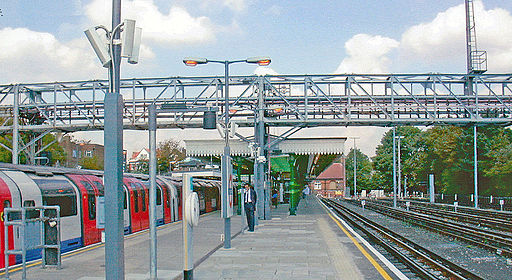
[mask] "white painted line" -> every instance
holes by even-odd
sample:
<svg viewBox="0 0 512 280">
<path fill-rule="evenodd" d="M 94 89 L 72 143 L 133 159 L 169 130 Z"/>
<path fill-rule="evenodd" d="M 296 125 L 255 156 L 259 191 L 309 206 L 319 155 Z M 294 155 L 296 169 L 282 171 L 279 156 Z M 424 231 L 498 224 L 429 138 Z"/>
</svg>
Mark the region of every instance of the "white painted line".
<svg viewBox="0 0 512 280">
<path fill-rule="evenodd" d="M 363 244 L 383 263 L 400 279 L 403 280 L 408 280 L 409 278 L 405 275 L 398 269 L 386 258 L 379 252 L 370 244 L 363 238 L 351 227 L 342 219 L 337 216 L 334 212 L 321 201 L 319 202 L 337 219 L 360 241 Z"/>
</svg>

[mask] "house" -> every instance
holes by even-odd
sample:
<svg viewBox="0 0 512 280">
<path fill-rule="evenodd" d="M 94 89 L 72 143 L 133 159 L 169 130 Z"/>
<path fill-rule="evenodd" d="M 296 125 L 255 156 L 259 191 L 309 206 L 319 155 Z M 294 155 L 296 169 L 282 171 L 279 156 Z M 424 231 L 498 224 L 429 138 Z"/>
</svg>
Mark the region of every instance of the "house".
<svg viewBox="0 0 512 280">
<path fill-rule="evenodd" d="M 143 149 L 137 152 L 133 152 L 131 158 L 127 160 L 126 168 L 128 172 L 137 171 L 145 168 L 149 168 L 149 161 L 150 153 L 149 149 L 143 148 Z"/>
<path fill-rule="evenodd" d="M 326 197 L 332 197 L 343 196 L 345 193 L 346 182 L 344 161 L 342 158 L 342 162 L 334 162 L 329 166 L 321 173 L 310 183 L 310 187 L 315 193 L 320 194 Z"/>
<path fill-rule="evenodd" d="M 62 165 L 66 167 L 75 168 L 82 168 L 85 163 L 86 167 L 84 168 L 91 168 L 91 164 L 99 168 L 95 169 L 102 169 L 104 160 L 104 146 L 102 145 L 90 143 L 91 142 L 78 141 L 74 139 L 70 136 L 66 135 L 62 139 L 60 143 L 66 154 L 66 162 Z"/>
</svg>

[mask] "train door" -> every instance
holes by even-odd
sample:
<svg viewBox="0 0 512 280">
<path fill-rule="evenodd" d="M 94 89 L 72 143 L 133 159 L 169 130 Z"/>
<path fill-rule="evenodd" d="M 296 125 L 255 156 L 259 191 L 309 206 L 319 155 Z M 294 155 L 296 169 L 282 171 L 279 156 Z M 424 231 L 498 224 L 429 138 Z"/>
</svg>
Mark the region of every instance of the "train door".
<svg viewBox="0 0 512 280">
<path fill-rule="evenodd" d="M 51 176 L 39 176 L 31 173 L 30 176 L 40 189 L 43 205 L 50 206 L 60 206 L 61 228 L 61 251 L 66 252 L 83 246 L 81 235 L 82 214 L 80 210 L 79 190 L 65 177 L 61 175 Z"/>
<path fill-rule="evenodd" d="M 5 268 L 5 257 L 4 253 L 5 247 L 5 241 L 4 218 L 4 208 L 12 207 L 13 203 L 13 199 L 12 199 L 8 184 L 4 180 L 0 179 L 0 241 L 1 245 L 0 250 L 0 268 Z M 8 235 L 9 249 L 14 249 L 13 229 L 11 225 L 8 230 Z M 9 258 L 9 265 L 15 264 L 15 255 L 11 255 Z"/>
<path fill-rule="evenodd" d="M 124 233 L 126 234 L 131 233 L 132 229 L 132 225 L 131 212 L 130 210 L 132 205 L 130 191 L 127 187 L 123 185 L 123 194 L 124 192 L 123 201 L 123 211 L 124 229 Z"/>
<path fill-rule="evenodd" d="M 96 224 L 96 198 L 98 195 L 98 191 L 91 181 L 84 175 L 78 174 L 68 174 L 66 175 L 77 187 L 80 192 L 80 196 L 82 215 L 82 235 L 84 247 L 85 246 L 102 241 L 101 240 L 101 230 L 97 229 Z"/>
<path fill-rule="evenodd" d="M 168 223 L 173 222 L 178 220 L 178 204 L 176 196 L 177 190 L 176 192 L 175 182 L 172 181 L 166 178 L 161 178 L 163 188 L 166 192 L 164 202 L 166 203 L 164 217 L 165 215 L 165 223 Z"/>
<path fill-rule="evenodd" d="M 156 196 L 156 219 L 157 225 L 161 225 L 164 224 L 164 209 L 166 204 L 165 201 L 167 190 L 162 185 L 162 183 L 157 181 Z"/>
<path fill-rule="evenodd" d="M 33 180 L 28 175 L 21 171 L 11 170 L 4 170 L 3 173 L 15 184 L 17 189 L 19 190 L 20 200 L 18 205 L 14 204 L 14 205 L 22 207 L 39 206 L 43 206 L 41 192 L 39 188 Z M 40 227 L 35 224 L 29 224 L 25 229 L 25 243 L 28 246 L 34 247 L 40 243 L 39 236 L 40 238 Z M 32 260 L 41 256 L 41 250 L 35 249 L 33 250 L 28 250 L 26 256 L 27 260 Z M 21 248 L 21 239 L 20 230 L 18 227 L 13 234 L 15 248 Z M 16 262 L 21 262 L 21 256 L 17 255 L 16 257 Z"/>
<path fill-rule="evenodd" d="M 134 177 L 132 182 L 132 186 L 138 190 L 139 196 L 139 207 L 140 213 L 139 217 L 140 225 L 140 230 L 146 229 L 149 228 L 149 192 L 148 188 L 146 188 L 142 182 L 135 178 Z"/>
</svg>

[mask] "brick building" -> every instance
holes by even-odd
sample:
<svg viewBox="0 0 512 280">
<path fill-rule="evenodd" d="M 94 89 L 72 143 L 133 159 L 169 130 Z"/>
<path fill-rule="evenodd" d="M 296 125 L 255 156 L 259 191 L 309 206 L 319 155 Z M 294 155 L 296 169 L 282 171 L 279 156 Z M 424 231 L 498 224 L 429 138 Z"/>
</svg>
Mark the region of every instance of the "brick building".
<svg viewBox="0 0 512 280">
<path fill-rule="evenodd" d="M 310 184 L 310 188 L 316 193 L 320 194 L 324 196 L 329 197 L 343 196 L 345 192 L 346 180 L 345 175 L 345 171 L 344 160 L 341 162 L 334 162 L 315 178 Z"/>
<path fill-rule="evenodd" d="M 79 142 L 75 140 L 70 136 L 67 135 L 62 138 L 60 144 L 66 153 L 66 163 L 59 163 L 63 166 L 73 168 L 82 168 L 85 162 L 96 161 L 98 167 L 103 167 L 104 157 L 104 146 L 102 145 L 85 142 Z"/>
</svg>

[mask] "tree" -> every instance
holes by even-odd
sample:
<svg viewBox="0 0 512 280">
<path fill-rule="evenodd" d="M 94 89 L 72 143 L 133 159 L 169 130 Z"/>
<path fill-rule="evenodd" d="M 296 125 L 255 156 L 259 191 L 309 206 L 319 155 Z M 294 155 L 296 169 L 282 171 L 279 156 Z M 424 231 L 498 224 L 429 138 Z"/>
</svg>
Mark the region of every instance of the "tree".
<svg viewBox="0 0 512 280">
<path fill-rule="evenodd" d="M 367 189 L 372 189 L 380 187 L 373 182 L 373 167 L 369 157 L 363 153 L 358 149 L 356 149 L 356 172 L 357 188 L 358 190 Z M 346 186 L 351 188 L 353 192 L 354 180 L 353 181 L 354 172 L 354 149 L 351 149 L 347 156 L 345 162 L 346 178 Z"/>
<path fill-rule="evenodd" d="M 418 157 L 417 153 L 424 149 L 424 142 L 422 138 L 423 133 L 419 128 L 408 126 L 396 127 L 396 136 L 405 136 L 401 141 L 401 155 L 400 157 L 402 169 L 402 175 L 408 175 L 408 185 L 413 186 L 417 185 L 418 171 L 420 165 L 414 157 Z M 381 144 L 377 146 L 376 155 L 373 159 L 373 167 L 378 174 L 371 176 L 375 179 L 378 179 L 380 188 L 391 191 L 393 187 L 393 134 L 392 129 L 385 133 L 385 134 L 381 140 Z M 398 162 L 398 154 L 396 154 L 396 159 Z M 398 153 L 398 149 L 397 146 L 395 152 Z M 398 141 L 396 141 L 396 145 L 398 145 Z"/>
<path fill-rule="evenodd" d="M 85 169 L 99 170 L 103 170 L 104 166 L 103 162 L 100 161 L 97 157 L 98 156 L 94 156 L 92 157 L 83 157 L 81 161 L 80 162 L 81 167 Z"/>
<path fill-rule="evenodd" d="M 157 160 L 157 172 L 161 173 L 165 173 L 171 171 L 172 169 L 171 163 L 183 160 L 186 156 L 185 148 L 181 145 L 179 141 L 174 139 L 169 139 L 158 143 L 156 152 Z"/>
</svg>

